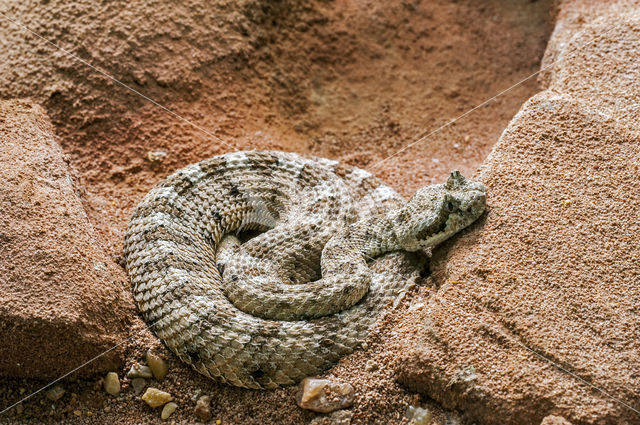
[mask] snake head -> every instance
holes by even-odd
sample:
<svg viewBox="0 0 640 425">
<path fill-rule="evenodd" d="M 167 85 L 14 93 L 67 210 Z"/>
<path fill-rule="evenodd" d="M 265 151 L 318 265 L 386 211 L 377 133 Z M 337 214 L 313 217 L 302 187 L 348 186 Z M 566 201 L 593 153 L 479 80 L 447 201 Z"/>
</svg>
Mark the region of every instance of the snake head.
<svg viewBox="0 0 640 425">
<path fill-rule="evenodd" d="M 416 251 L 435 246 L 472 223 L 484 212 L 486 204 L 486 190 L 484 185 L 478 182 L 468 180 L 456 170 L 451 173 L 446 183 L 423 187 L 417 191 L 405 206 L 395 211 L 393 219 L 395 231 L 402 249 L 409 251 Z"/>
</svg>

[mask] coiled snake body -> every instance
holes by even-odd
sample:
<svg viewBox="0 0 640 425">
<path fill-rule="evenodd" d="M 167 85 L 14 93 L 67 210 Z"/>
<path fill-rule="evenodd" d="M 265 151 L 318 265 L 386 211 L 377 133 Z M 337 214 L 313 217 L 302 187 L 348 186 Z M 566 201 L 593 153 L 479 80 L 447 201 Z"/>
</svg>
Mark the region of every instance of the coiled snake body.
<svg viewBox="0 0 640 425">
<path fill-rule="evenodd" d="M 322 372 L 361 344 L 385 307 L 409 288 L 416 274 L 403 251 L 415 251 L 434 246 L 474 221 L 485 209 L 485 187 L 454 172 L 445 184 L 422 187 L 408 202 L 381 181 L 365 171 L 333 161 L 274 151 L 236 152 L 208 159 L 178 171 L 153 188 L 137 207 L 127 229 L 124 252 L 135 300 L 146 321 L 171 350 L 201 373 L 233 385 L 250 388 L 276 388 Z M 372 266 L 369 260 L 389 252 Z"/>
</svg>

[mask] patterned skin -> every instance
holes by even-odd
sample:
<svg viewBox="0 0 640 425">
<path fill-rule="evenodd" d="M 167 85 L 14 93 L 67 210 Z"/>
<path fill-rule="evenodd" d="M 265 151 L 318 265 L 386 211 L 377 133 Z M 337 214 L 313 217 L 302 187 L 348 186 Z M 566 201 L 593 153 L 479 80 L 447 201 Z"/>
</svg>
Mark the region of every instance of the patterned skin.
<svg viewBox="0 0 640 425">
<path fill-rule="evenodd" d="M 205 375 L 239 387 L 269 389 L 298 382 L 306 376 L 317 375 L 357 348 L 364 340 L 386 308 L 412 286 L 417 274 L 405 251 L 418 251 L 437 245 L 476 220 L 485 210 L 485 189 L 482 184 L 467 180 L 455 170 L 444 184 L 423 187 L 408 201 L 366 171 L 321 158 L 306 158 L 295 154 L 271 151 L 251 151 L 218 156 L 179 170 L 152 189 L 137 207 L 127 229 L 124 252 L 136 302 L 148 325 L 180 358 Z"/>
</svg>

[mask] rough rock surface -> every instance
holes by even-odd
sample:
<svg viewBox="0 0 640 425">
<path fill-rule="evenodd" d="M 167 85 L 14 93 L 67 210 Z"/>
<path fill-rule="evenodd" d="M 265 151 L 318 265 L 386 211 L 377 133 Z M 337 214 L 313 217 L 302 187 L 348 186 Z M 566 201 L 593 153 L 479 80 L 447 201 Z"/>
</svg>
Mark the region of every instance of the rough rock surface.
<svg viewBox="0 0 640 425">
<path fill-rule="evenodd" d="M 54 137 L 50 123 L 43 110 L 28 101 L 16 100 L 0 102 L 0 339 L 2 346 L 0 360 L 0 375 L 14 377 L 35 377 L 43 379 L 57 377 L 81 364 L 125 338 L 123 331 L 132 312 L 123 296 L 123 274 L 105 254 L 88 220 L 76 190 L 74 178 Z M 82 376 L 112 370 L 120 364 L 122 352 L 115 350 L 78 371 Z"/>
<path fill-rule="evenodd" d="M 545 88 L 549 86 L 552 74 L 563 67 L 564 62 L 561 58 L 561 54 L 571 39 L 585 29 L 591 26 L 591 22 L 609 14 L 609 19 L 614 19 L 618 16 L 626 14 L 637 9 L 639 4 L 638 0 L 610 0 L 606 1 L 594 0 L 558 0 L 556 22 L 541 64 L 541 71 L 539 75 L 539 80 Z"/>
<path fill-rule="evenodd" d="M 399 381 L 409 388 L 436 399 L 446 407 L 459 409 L 478 422 L 507 424 L 538 423 L 549 415 L 562 417 L 574 424 L 636 423 L 640 421 L 640 243 L 640 188 L 638 177 L 640 173 L 640 7 L 626 7 L 625 13 L 610 13 L 610 4 L 600 14 L 594 13 L 574 37 L 552 45 L 561 50 L 552 54 L 561 59 L 548 79 L 549 88 L 526 103 L 508 127 L 483 166 L 480 177 L 488 187 L 488 215 L 468 233 L 437 253 L 433 262 L 433 276 L 440 289 L 400 326 Z"/>
</svg>

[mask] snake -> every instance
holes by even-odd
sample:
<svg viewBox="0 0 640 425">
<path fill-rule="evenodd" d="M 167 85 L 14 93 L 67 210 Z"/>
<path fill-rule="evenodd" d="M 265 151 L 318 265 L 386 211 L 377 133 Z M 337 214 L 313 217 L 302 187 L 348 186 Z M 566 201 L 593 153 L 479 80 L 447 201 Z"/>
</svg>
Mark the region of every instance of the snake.
<svg viewBox="0 0 640 425">
<path fill-rule="evenodd" d="M 407 253 L 431 249 L 475 221 L 485 211 L 486 191 L 482 183 L 467 179 L 454 170 L 445 183 L 422 187 L 407 201 L 381 179 L 362 169 L 324 158 L 274 151 L 240 151 L 212 157 L 178 170 L 152 188 L 135 209 L 125 232 L 124 256 L 135 302 L 146 324 L 180 359 L 202 374 L 225 384 L 252 389 L 273 389 L 297 383 L 306 377 L 319 375 L 360 346 L 387 309 L 416 283 L 416 269 L 407 259 Z"/>
</svg>

